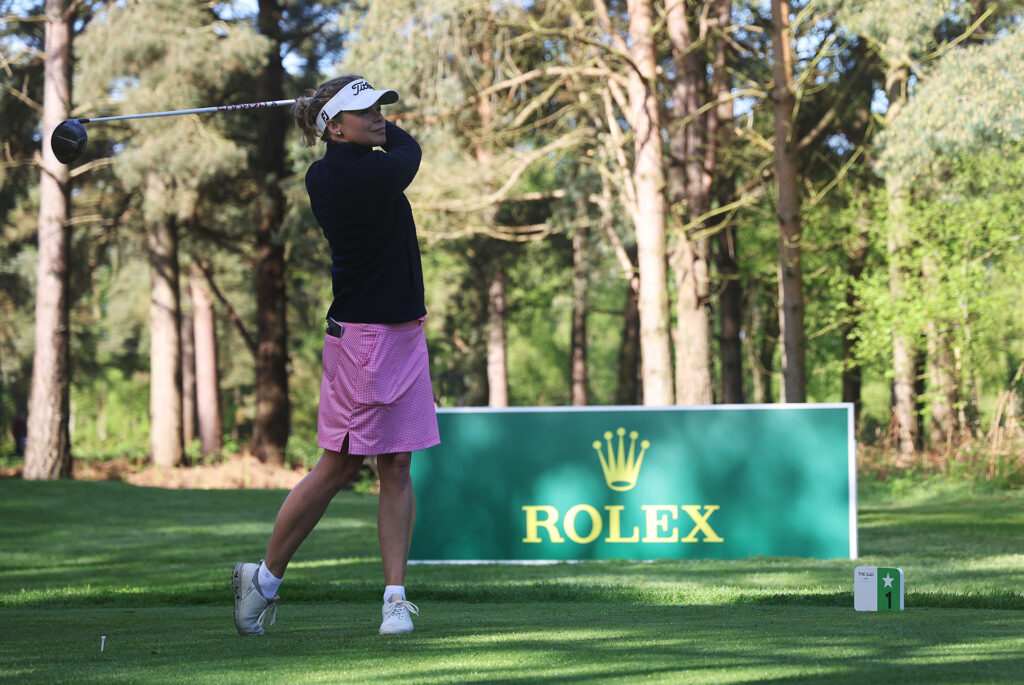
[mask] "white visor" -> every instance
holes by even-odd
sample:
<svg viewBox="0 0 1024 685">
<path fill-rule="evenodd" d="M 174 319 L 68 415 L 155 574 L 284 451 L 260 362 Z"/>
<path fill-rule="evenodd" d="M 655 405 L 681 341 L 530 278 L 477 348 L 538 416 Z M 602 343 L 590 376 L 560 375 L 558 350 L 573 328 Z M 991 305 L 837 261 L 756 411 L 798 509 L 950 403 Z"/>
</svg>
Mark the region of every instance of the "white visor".
<svg viewBox="0 0 1024 685">
<path fill-rule="evenodd" d="M 367 81 L 360 79 L 346 85 L 323 106 L 316 121 L 317 132 L 324 133 L 328 122 L 341 112 L 346 111 L 359 111 L 367 109 L 377 104 L 392 104 L 400 100 L 397 92 L 393 90 L 375 90 Z"/>
</svg>

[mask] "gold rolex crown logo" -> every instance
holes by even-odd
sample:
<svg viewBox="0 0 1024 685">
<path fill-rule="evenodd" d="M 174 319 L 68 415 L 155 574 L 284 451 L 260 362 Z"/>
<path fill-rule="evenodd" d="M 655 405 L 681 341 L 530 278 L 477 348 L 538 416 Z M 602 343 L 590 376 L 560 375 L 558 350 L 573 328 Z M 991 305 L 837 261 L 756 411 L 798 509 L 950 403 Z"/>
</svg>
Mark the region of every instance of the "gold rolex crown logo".
<svg viewBox="0 0 1024 685">
<path fill-rule="evenodd" d="M 627 452 L 625 444 L 626 429 L 621 427 L 614 432 L 618 435 L 617 446 L 617 452 L 613 443 L 613 431 L 606 431 L 603 436 L 605 440 L 607 453 L 602 452 L 602 441 L 596 440 L 591 444 L 597 452 L 608 488 L 617 491 L 627 491 L 633 488 L 636 484 L 644 455 L 651 443 L 647 440 L 641 441 L 639 455 L 636 451 L 638 432 L 634 431 L 629 432 L 629 444 Z"/>
</svg>

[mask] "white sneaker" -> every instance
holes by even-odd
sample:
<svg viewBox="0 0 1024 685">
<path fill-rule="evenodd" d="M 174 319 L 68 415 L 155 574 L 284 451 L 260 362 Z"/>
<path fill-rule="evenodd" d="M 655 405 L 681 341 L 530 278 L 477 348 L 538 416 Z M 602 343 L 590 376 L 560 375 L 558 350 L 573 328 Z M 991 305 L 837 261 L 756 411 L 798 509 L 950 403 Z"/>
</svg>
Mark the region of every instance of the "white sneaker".
<svg viewBox="0 0 1024 685">
<path fill-rule="evenodd" d="M 418 615 L 418 608 L 409 601 L 399 599 L 385 602 L 382 608 L 382 616 L 383 620 L 379 630 L 379 634 L 404 634 L 414 631 L 410 613 Z"/>
<path fill-rule="evenodd" d="M 270 600 L 265 599 L 260 592 L 256 583 L 256 577 L 259 565 L 254 563 L 240 563 L 235 566 L 232 576 L 232 582 L 235 600 L 234 605 L 234 620 L 238 632 L 243 635 L 260 635 L 264 634 L 263 623 L 269 617 L 269 625 L 274 625 L 276 618 L 277 596 Z"/>
</svg>

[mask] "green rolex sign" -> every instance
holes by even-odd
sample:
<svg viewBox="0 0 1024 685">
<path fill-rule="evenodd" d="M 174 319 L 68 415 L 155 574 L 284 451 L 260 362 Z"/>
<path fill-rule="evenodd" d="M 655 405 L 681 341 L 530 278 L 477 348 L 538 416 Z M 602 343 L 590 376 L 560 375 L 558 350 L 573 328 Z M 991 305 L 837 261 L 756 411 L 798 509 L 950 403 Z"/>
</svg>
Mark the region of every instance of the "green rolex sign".
<svg viewBox="0 0 1024 685">
<path fill-rule="evenodd" d="M 414 455 L 412 470 L 417 496 L 417 512 L 411 554 L 412 560 L 534 560 L 700 558 L 744 558 L 757 555 L 826 558 L 856 558 L 855 456 L 852 435 L 852 404 L 643 408 L 472 409 L 439 411 L 442 445 Z"/>
</svg>

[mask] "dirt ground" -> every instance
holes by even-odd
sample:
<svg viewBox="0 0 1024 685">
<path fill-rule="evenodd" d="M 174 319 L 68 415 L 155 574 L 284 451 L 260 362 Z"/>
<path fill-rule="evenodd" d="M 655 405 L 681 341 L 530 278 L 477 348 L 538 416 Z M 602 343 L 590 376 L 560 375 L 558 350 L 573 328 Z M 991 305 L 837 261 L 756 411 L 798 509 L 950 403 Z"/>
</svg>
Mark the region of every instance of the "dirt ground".
<svg viewBox="0 0 1024 685">
<path fill-rule="evenodd" d="M 126 457 L 103 462 L 96 461 L 76 460 L 73 465 L 73 479 L 89 481 L 118 480 L 141 486 L 157 487 L 173 489 L 232 489 L 243 488 L 266 489 L 291 489 L 307 474 L 307 470 L 265 464 L 249 454 L 230 455 L 217 464 L 184 466 L 173 468 L 164 468 L 148 464 L 140 465 Z M 0 477 L 21 477 L 20 467 L 13 469 L 3 469 Z"/>
</svg>

